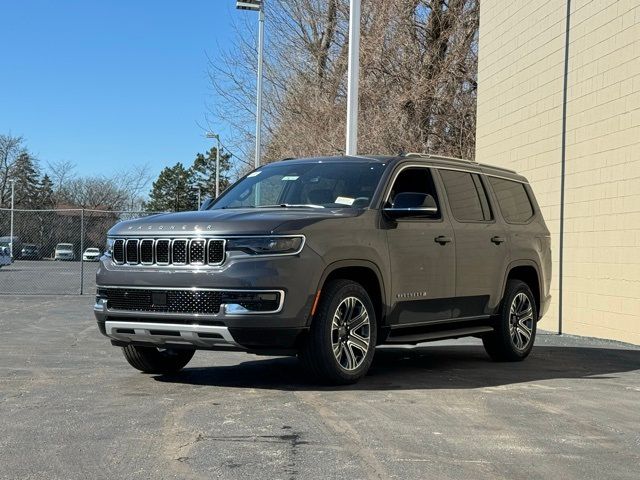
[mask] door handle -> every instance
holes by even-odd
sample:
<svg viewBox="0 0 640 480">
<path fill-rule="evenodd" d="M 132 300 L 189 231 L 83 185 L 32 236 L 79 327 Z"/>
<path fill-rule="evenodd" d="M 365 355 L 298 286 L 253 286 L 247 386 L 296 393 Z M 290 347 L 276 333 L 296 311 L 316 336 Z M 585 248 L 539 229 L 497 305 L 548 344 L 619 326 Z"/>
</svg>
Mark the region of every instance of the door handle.
<svg viewBox="0 0 640 480">
<path fill-rule="evenodd" d="M 504 237 L 500 236 L 494 236 L 491 238 L 491 242 L 492 242 L 497 245 L 498 245 L 506 241 L 506 240 Z"/>
<path fill-rule="evenodd" d="M 451 237 L 442 235 L 440 235 L 434 239 L 435 241 L 436 242 L 442 245 L 452 242 L 452 241 Z"/>
</svg>

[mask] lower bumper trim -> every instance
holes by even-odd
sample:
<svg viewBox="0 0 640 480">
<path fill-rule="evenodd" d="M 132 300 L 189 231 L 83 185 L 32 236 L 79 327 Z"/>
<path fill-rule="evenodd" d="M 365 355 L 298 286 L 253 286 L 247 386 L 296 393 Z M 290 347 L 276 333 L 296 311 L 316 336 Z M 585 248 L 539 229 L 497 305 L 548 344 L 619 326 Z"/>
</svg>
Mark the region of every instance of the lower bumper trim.
<svg viewBox="0 0 640 480">
<path fill-rule="evenodd" d="M 106 336 L 116 340 L 126 342 L 141 342 L 154 344 L 160 346 L 170 344 L 192 345 L 196 347 L 210 347 L 218 345 L 227 345 L 235 347 L 240 347 L 232 336 L 227 327 L 207 325 L 140 322 L 116 321 L 107 320 L 105 324 Z"/>
</svg>

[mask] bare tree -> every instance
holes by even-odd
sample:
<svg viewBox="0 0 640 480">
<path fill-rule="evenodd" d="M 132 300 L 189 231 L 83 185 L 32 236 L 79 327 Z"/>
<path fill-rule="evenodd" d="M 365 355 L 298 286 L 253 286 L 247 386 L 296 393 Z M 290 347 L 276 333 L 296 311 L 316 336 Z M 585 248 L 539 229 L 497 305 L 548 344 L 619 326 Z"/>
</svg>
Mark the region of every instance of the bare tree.
<svg viewBox="0 0 640 480">
<path fill-rule="evenodd" d="M 359 151 L 395 154 L 402 151 L 424 151 L 472 158 L 474 154 L 478 19 L 479 1 L 474 0 L 364 0 L 361 31 L 360 124 Z M 276 0 L 268 3 L 269 37 L 265 66 L 264 122 L 267 161 L 290 156 L 340 153 L 344 147 L 348 40 L 348 0 Z M 211 82 L 219 102 L 210 106 L 211 121 L 230 123 L 237 134 L 238 142 L 250 145 L 253 141 L 256 54 L 255 40 L 248 25 L 238 29 L 239 42 L 232 52 L 222 52 L 210 64 Z"/>
</svg>

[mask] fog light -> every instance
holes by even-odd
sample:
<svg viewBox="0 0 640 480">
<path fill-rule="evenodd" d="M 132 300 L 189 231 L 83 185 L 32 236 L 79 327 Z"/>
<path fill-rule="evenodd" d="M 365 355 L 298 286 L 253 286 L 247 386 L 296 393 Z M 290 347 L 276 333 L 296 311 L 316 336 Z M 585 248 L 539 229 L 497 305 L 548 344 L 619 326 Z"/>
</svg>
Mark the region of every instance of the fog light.
<svg viewBox="0 0 640 480">
<path fill-rule="evenodd" d="M 280 306 L 280 293 L 276 292 L 223 292 L 221 302 L 225 307 L 225 313 L 230 314 L 239 314 L 262 313 L 275 312 L 279 310 Z"/>
</svg>

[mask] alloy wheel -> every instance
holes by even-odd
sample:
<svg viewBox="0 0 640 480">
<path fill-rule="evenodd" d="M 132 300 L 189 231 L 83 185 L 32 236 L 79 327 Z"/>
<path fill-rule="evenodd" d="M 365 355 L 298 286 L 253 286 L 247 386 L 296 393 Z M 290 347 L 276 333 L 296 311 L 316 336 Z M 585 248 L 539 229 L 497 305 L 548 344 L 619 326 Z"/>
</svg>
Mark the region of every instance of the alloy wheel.
<svg viewBox="0 0 640 480">
<path fill-rule="evenodd" d="M 355 297 L 351 296 L 344 299 L 338 306 L 334 314 L 332 324 L 332 346 L 334 355 L 337 361 L 343 369 L 350 371 L 357 369 L 363 362 L 370 347 L 370 337 L 371 329 L 369 313 L 362 301 Z"/>
<path fill-rule="evenodd" d="M 524 292 L 520 292 L 514 298 L 511 304 L 509 316 L 509 330 L 512 342 L 516 349 L 521 350 L 525 350 L 531 342 L 534 318 L 533 317 L 533 308 L 531 300 Z"/>
</svg>

